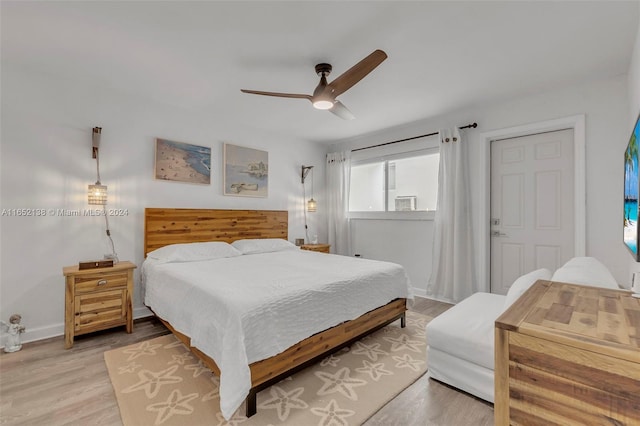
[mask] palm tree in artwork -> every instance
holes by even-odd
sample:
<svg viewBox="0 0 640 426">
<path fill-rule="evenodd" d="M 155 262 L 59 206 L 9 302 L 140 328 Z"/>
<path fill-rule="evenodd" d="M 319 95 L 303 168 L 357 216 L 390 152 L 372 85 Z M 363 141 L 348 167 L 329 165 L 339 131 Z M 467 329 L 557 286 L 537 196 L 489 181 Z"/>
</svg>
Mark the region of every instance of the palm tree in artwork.
<svg viewBox="0 0 640 426">
<path fill-rule="evenodd" d="M 633 159 L 638 157 L 638 147 L 635 132 L 633 132 L 630 139 L 629 144 L 625 153 L 625 172 L 628 178 L 634 170 L 634 164 Z M 628 210 L 626 207 L 627 198 L 627 194 L 631 194 L 630 183 L 631 179 L 627 178 L 625 180 L 627 184 L 627 188 L 625 188 L 625 205 L 624 226 L 628 226 L 629 214 Z"/>
</svg>

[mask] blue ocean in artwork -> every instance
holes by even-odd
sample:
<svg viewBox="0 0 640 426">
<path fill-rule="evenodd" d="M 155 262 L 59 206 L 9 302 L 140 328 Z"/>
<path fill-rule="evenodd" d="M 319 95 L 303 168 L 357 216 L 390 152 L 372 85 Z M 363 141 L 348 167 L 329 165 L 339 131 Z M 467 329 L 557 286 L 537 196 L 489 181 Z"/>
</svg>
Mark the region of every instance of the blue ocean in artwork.
<svg viewBox="0 0 640 426">
<path fill-rule="evenodd" d="M 638 213 L 639 206 L 638 203 L 638 192 L 639 188 L 638 179 L 638 152 L 637 139 L 640 134 L 640 119 L 639 119 L 631 136 L 629 143 L 625 152 L 624 187 L 624 242 L 633 253 L 637 255 Z"/>
<path fill-rule="evenodd" d="M 211 180 L 211 148 L 205 146 L 201 146 L 178 142 L 171 141 L 158 138 L 156 141 L 155 174 L 156 179 L 160 179 L 174 181 L 201 184 L 210 184 Z"/>
<path fill-rule="evenodd" d="M 637 223 L 637 215 L 638 211 L 637 206 L 638 208 L 637 200 L 634 200 L 630 201 L 625 201 L 625 216 L 627 219 Z"/>
<path fill-rule="evenodd" d="M 199 173 L 209 177 L 211 166 L 211 149 L 207 147 L 204 147 L 193 145 L 184 144 L 177 147 L 187 154 L 185 160 L 189 165 Z"/>
</svg>

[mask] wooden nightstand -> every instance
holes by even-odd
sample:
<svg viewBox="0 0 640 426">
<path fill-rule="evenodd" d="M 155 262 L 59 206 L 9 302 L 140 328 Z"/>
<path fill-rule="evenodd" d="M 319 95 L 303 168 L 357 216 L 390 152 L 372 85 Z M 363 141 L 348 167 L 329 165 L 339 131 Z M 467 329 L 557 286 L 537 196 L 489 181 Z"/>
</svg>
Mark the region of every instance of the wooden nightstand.
<svg viewBox="0 0 640 426">
<path fill-rule="evenodd" d="M 326 253 L 330 253 L 330 244 L 302 244 L 301 249 L 305 250 L 321 252 Z"/>
<path fill-rule="evenodd" d="M 72 348 L 75 336 L 118 326 L 125 325 L 127 333 L 131 333 L 133 329 L 132 302 L 133 282 L 133 271 L 137 266 L 127 261 L 122 261 L 111 267 L 80 270 L 77 265 L 63 268 L 63 273 L 66 278 L 65 305 L 65 348 Z"/>
</svg>

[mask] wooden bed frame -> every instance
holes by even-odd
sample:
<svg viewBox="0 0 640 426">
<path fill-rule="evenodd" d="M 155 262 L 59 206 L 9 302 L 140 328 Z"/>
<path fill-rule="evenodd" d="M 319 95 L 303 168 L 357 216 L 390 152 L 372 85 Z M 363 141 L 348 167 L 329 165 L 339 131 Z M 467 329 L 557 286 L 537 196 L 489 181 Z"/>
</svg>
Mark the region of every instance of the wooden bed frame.
<svg viewBox="0 0 640 426">
<path fill-rule="evenodd" d="M 170 244 L 212 241 L 221 241 L 232 242 L 239 239 L 254 238 L 288 238 L 288 211 L 249 210 L 182 209 L 165 208 L 145 208 L 144 257 L 151 251 Z M 314 335 L 297 343 L 278 355 L 250 364 L 251 378 L 251 389 L 246 400 L 246 414 L 248 418 L 256 413 L 256 397 L 258 392 L 323 358 L 328 355 L 397 320 L 401 319 L 401 327 L 405 327 L 406 298 L 400 298 L 367 313 L 353 320 L 348 321 Z M 158 317 L 162 323 L 216 374 L 220 376 L 220 371 L 214 360 L 191 345 L 189 337 L 175 330 L 167 321 Z"/>
</svg>

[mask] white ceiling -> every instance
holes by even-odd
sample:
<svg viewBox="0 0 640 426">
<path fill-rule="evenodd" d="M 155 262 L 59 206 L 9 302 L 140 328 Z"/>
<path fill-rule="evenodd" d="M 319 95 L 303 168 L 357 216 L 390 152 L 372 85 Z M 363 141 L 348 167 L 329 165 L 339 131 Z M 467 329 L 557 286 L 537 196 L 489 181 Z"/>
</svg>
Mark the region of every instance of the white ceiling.
<svg viewBox="0 0 640 426">
<path fill-rule="evenodd" d="M 178 107 L 206 111 L 213 119 L 314 141 L 330 142 L 442 114 L 462 108 L 490 103 L 627 72 L 638 26 L 638 1 L 564 2 L 400 2 L 278 2 L 268 1 L 246 2 L 152 2 L 2 2 L 2 63 L 117 89 Z M 307 100 L 273 98 L 240 93 L 240 88 L 311 94 L 318 82 L 313 65 L 325 61 L 334 65 L 331 80 L 376 49 L 383 49 L 390 57 L 362 81 L 338 98 L 357 116 L 354 121 L 344 121 L 327 112 L 315 110 Z"/>
</svg>

